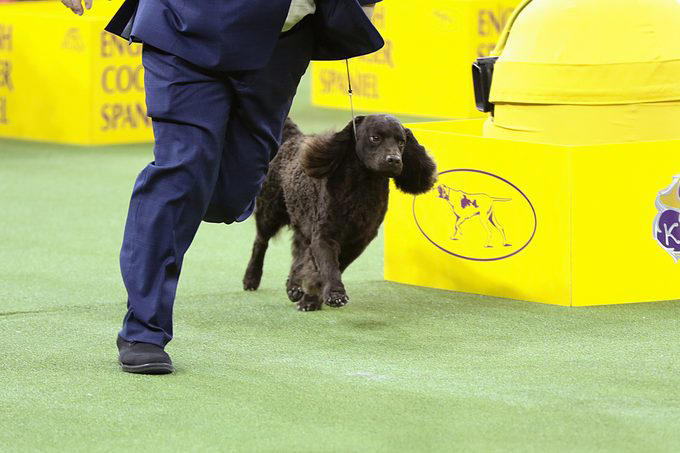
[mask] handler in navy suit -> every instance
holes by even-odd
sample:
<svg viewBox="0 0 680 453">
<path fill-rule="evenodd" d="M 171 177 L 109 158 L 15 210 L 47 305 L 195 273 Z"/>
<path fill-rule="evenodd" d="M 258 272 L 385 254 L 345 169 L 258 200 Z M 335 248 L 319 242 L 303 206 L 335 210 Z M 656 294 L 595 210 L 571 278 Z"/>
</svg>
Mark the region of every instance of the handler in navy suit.
<svg viewBox="0 0 680 453">
<path fill-rule="evenodd" d="M 155 140 L 154 159 L 139 175 L 133 188 L 120 258 L 121 271 L 128 294 L 128 309 L 118 338 L 119 360 L 124 371 L 153 374 L 173 372 L 172 362 L 163 347 L 172 339 L 172 309 L 183 258 L 195 235 L 201 221 L 232 223 L 249 217 L 270 162 L 279 146 L 284 121 L 289 112 L 299 82 L 311 59 L 335 60 L 368 54 L 381 48 L 384 42 L 367 17 L 376 0 L 126 0 L 106 29 L 130 41 L 143 42 L 143 61 L 148 115 L 152 118 Z M 83 13 L 82 0 L 61 0 L 78 15 Z M 85 0 L 88 10 L 93 0 Z"/>
</svg>

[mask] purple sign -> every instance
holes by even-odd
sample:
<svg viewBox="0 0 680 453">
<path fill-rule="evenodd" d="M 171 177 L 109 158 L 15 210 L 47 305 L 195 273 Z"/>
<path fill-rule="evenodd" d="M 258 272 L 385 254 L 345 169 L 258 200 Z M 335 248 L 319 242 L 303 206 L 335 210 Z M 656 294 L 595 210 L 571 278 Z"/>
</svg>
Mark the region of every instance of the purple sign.
<svg viewBox="0 0 680 453">
<path fill-rule="evenodd" d="M 680 212 L 673 210 L 664 210 L 659 216 L 656 227 L 657 234 L 656 235 L 657 241 L 665 248 L 676 252 L 680 252 Z"/>
<path fill-rule="evenodd" d="M 654 237 L 661 247 L 669 253 L 674 258 L 676 262 L 680 259 L 680 176 L 675 176 L 671 185 L 666 189 L 659 192 L 657 196 L 655 204 L 658 212 L 654 222 Z"/>
</svg>

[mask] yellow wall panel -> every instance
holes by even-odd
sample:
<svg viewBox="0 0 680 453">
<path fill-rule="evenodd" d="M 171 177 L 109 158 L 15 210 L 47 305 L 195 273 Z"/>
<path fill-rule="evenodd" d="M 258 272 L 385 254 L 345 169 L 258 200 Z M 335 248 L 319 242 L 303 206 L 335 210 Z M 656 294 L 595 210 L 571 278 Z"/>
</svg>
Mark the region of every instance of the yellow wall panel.
<svg viewBox="0 0 680 453">
<path fill-rule="evenodd" d="M 385 47 L 374 54 L 349 60 L 356 108 L 362 110 L 448 118 L 468 118 L 481 116 L 475 109 L 471 75 L 471 64 L 479 56 L 486 56 L 493 48 L 503 26 L 520 0 L 467 0 L 463 1 L 441 0 L 424 0 L 416 6 L 410 2 L 391 1 L 378 3 L 372 22 L 385 38 Z M 312 64 L 312 101 L 317 106 L 348 109 L 346 66 L 343 62 L 316 62 Z"/>
<path fill-rule="evenodd" d="M 680 160 L 677 156 L 679 141 L 672 141 L 583 147 L 573 149 L 573 174 L 578 178 L 573 187 L 573 241 L 574 305 L 588 305 L 592 300 L 601 303 L 640 302 L 680 299 L 680 266 L 660 245 L 654 236 L 655 202 L 657 194 L 671 184 L 674 176 L 680 174 Z M 654 156 L 664 156 L 660 160 Z"/>
<path fill-rule="evenodd" d="M 141 46 L 127 43 L 105 32 L 104 27 L 120 2 L 95 2 L 94 8 L 81 17 L 75 16 L 59 2 L 24 2 L 0 6 L 0 81 L 0 117 L 0 137 L 80 144 L 101 144 L 139 142 L 152 140 L 150 122 L 145 113 L 143 83 L 143 72 L 141 68 Z"/>
</svg>

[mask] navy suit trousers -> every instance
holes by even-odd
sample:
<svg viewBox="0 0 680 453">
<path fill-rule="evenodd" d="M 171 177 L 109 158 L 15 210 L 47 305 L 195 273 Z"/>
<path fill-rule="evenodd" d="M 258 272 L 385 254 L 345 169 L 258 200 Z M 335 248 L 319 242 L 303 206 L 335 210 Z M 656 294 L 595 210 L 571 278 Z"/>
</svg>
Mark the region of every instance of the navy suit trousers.
<svg viewBox="0 0 680 453">
<path fill-rule="evenodd" d="M 269 163 L 280 143 L 283 124 L 288 114 L 300 79 L 306 70 L 314 50 L 314 35 L 310 22 L 305 20 L 293 30 L 281 36 L 269 63 L 263 69 L 222 73 L 200 68 L 180 58 L 147 45 L 142 49 L 148 113 L 152 120 L 155 139 L 154 160 L 143 169 L 134 184 L 120 257 L 122 275 L 128 294 L 128 308 L 120 335 L 124 340 L 166 345 L 172 338 L 172 309 L 184 255 L 192 241 L 202 220 L 228 223 L 245 220 L 253 211 L 255 198 L 265 178 Z"/>
</svg>

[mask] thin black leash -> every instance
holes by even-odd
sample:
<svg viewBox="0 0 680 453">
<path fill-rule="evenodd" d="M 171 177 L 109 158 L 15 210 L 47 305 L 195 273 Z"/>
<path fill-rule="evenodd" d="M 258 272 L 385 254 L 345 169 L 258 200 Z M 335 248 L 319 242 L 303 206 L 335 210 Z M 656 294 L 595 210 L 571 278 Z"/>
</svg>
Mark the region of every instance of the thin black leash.
<svg viewBox="0 0 680 453">
<path fill-rule="evenodd" d="M 348 59 L 346 59 L 346 65 L 348 84 L 348 93 L 350 102 L 350 106 L 352 119 L 353 128 L 355 140 L 357 138 L 356 123 L 353 105 L 353 93 L 350 74 L 349 65 Z"/>
</svg>

